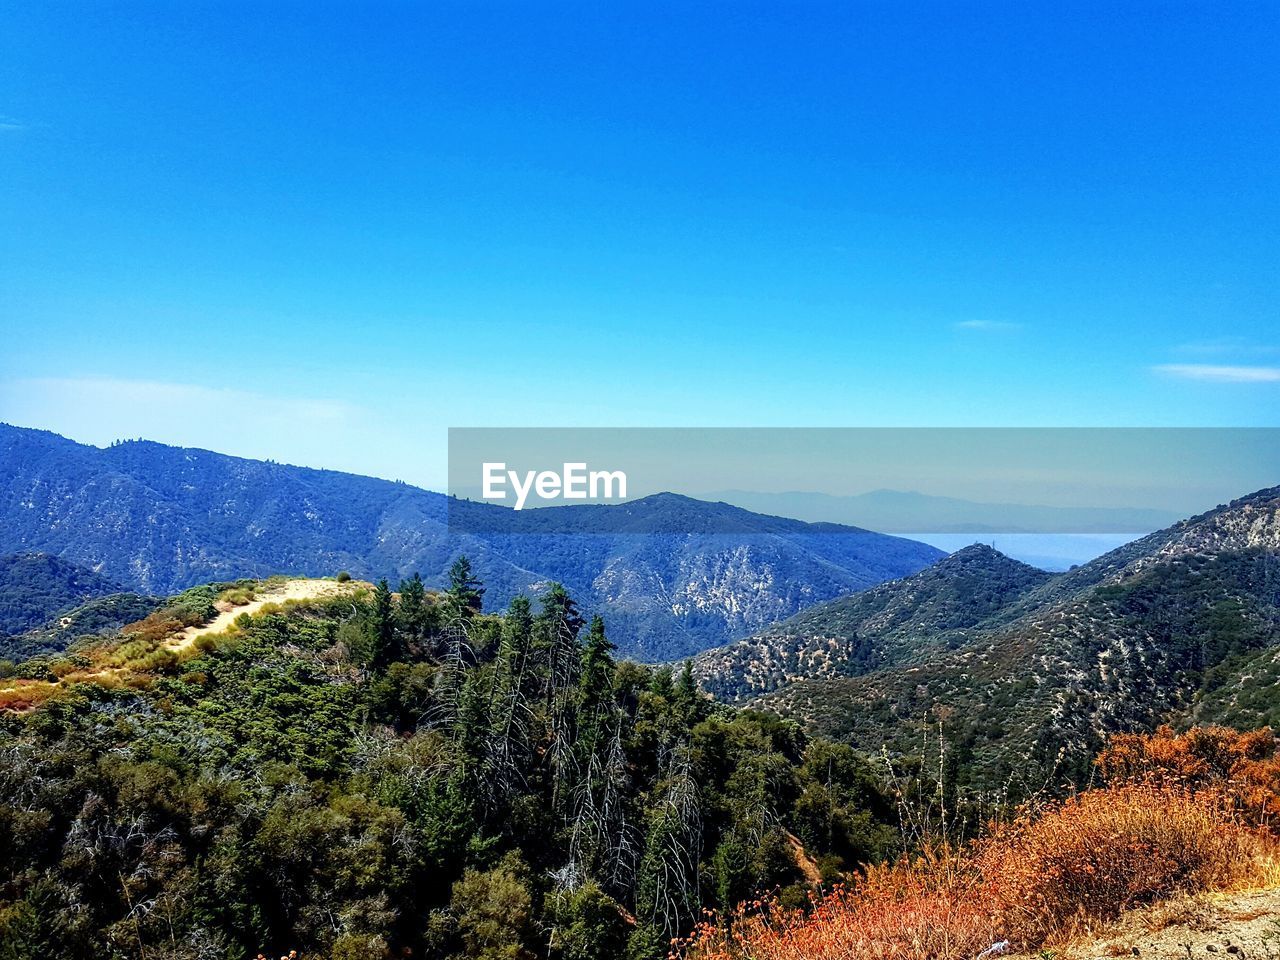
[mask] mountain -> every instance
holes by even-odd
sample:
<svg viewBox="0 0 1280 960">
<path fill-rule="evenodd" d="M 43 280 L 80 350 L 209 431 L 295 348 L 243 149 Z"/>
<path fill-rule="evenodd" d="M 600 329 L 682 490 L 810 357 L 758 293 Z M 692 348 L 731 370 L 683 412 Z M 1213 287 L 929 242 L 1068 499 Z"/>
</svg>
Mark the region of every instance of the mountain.
<svg viewBox="0 0 1280 960">
<path fill-rule="evenodd" d="M 855 597 L 819 606 L 757 637 L 699 656 L 697 669 L 708 688 L 805 721 L 811 728 L 874 751 L 918 752 L 924 736 L 941 722 L 951 743 L 954 768 L 978 785 L 995 788 L 1016 776 L 1044 776 L 1085 763 L 1109 732 L 1149 728 L 1155 724 L 1228 721 L 1246 727 L 1280 720 L 1280 491 L 1279 487 L 1258 492 L 1123 546 L 1071 572 L 1044 576 L 985 549 L 966 550 L 918 574 Z"/>
<path fill-rule="evenodd" d="M 862 674 L 963 645 L 985 620 L 1028 591 L 1052 578 L 1051 574 L 1015 561 L 984 545 L 973 545 L 957 552 L 914 575 L 813 607 L 752 637 L 701 653 L 694 661 L 695 673 L 703 687 L 724 700 L 738 701 L 767 693 L 797 680 Z"/>
<path fill-rule="evenodd" d="M 321 960 L 423 957 L 435 960 L 662 960 L 710 907 L 779 887 L 798 903 L 818 881 L 833 885 L 900 849 L 897 818 L 874 763 L 760 714 L 716 708 L 680 672 L 615 660 L 600 621 L 584 627 L 571 600 L 559 589 L 510 617 L 465 613 L 435 594 L 376 598 L 367 583 L 324 579 L 195 586 L 141 626 L 76 647 L 75 656 L 38 659 L 0 672 L 0 956 L 6 960 L 136 958 L 182 960 L 292 955 Z"/>
<path fill-rule="evenodd" d="M 737 490 L 722 491 L 707 495 L 756 511 L 778 513 L 811 521 L 846 523 L 874 529 L 899 532 L 1036 533 L 1110 534 L 1128 532 L 1148 532 L 1176 522 L 1180 517 L 1166 510 L 1119 507 L 1084 507 L 982 502 L 906 491 L 880 489 L 848 497 L 812 492 L 769 493 Z"/>
<path fill-rule="evenodd" d="M 61 611 L 41 624 L 11 636 L 0 635 L 0 661 L 18 663 L 40 655 L 67 651 L 74 644 L 92 643 L 104 636 L 117 633 L 121 628 L 139 621 L 164 604 L 163 598 L 142 596 L 126 592 L 109 594 Z"/>
<path fill-rule="evenodd" d="M 281 573 L 329 576 L 343 569 L 359 578 L 398 578 L 419 570 L 429 585 L 442 585 L 451 560 L 466 553 L 486 585 L 485 609 L 502 609 L 513 596 L 559 580 L 589 607 L 605 614 L 623 653 L 650 660 L 679 658 L 751 633 L 808 606 L 917 571 L 942 556 L 942 551 L 913 541 L 831 524 L 810 524 L 664 493 L 616 506 L 585 505 L 521 511 L 458 500 L 398 482 L 245 459 L 144 441 L 120 442 L 102 450 L 49 433 L 0 424 L 0 551 L 42 551 L 91 568 L 142 594 L 169 594 L 198 583 Z M 454 527 L 477 532 L 451 533 L 450 510 L 467 521 Z"/>
<path fill-rule="evenodd" d="M 0 637 L 21 633 L 45 623 L 60 613 L 87 600 L 121 591 L 121 586 L 89 569 L 48 554 L 33 552 L 26 552 L 0 557 Z"/>
</svg>

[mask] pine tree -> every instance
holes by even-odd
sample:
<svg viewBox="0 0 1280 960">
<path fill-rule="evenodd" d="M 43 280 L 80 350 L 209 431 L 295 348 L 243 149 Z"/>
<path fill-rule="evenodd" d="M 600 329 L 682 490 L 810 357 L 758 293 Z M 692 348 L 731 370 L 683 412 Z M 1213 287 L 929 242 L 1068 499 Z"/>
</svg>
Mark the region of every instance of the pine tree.
<svg viewBox="0 0 1280 960">
<path fill-rule="evenodd" d="M 481 609 L 481 598 L 484 591 L 481 582 L 473 576 L 470 560 L 460 555 L 452 564 L 449 573 L 450 585 L 444 595 L 444 621 L 437 644 L 440 663 L 436 683 L 437 692 L 434 718 L 435 722 L 445 725 L 457 723 L 462 715 L 464 687 L 468 665 L 474 661 L 474 652 L 471 647 L 472 618 Z"/>
<path fill-rule="evenodd" d="M 673 698 L 677 707 L 686 723 L 691 727 L 707 717 L 707 702 L 698 686 L 693 674 L 692 660 L 686 660 L 674 688 Z"/>
<path fill-rule="evenodd" d="M 494 664 L 490 711 L 492 722 L 490 737 L 495 791 L 501 797 L 509 796 L 524 784 L 525 774 L 532 751 L 530 741 L 532 710 L 529 695 L 533 625 L 529 599 L 518 595 L 511 602 L 504 620 L 498 654 Z"/>
<path fill-rule="evenodd" d="M 687 756 L 681 756 L 676 760 L 664 795 L 653 812 L 648 838 L 637 881 L 637 917 L 658 929 L 666 941 L 677 935 L 696 914 L 699 904 L 699 866 L 702 850 L 702 816 L 698 789 Z"/>
<path fill-rule="evenodd" d="M 574 779 L 573 770 L 576 758 L 573 750 L 576 715 L 576 685 L 580 664 L 580 650 L 577 638 L 584 623 L 575 603 L 562 585 L 553 582 L 542 599 L 542 609 L 534 626 L 538 650 L 542 655 L 546 672 L 543 693 L 550 729 L 550 740 L 547 751 L 552 773 L 553 791 L 553 806 L 559 813 L 567 813 L 567 803 Z"/>
<path fill-rule="evenodd" d="M 487 775 L 491 767 L 490 756 L 487 748 L 486 737 L 490 722 L 481 685 L 481 674 L 479 670 L 472 670 L 467 672 L 462 682 L 457 717 L 455 721 L 455 739 L 459 746 L 478 794 L 491 794 L 493 786 Z"/>
<path fill-rule="evenodd" d="M 390 664 L 400 659 L 396 636 L 393 607 L 393 599 L 388 582 L 385 578 L 380 580 L 375 590 L 372 621 L 375 649 L 373 663 L 375 670 L 384 670 Z"/>
<path fill-rule="evenodd" d="M 445 594 L 446 605 L 452 619 L 468 620 L 481 611 L 484 590 L 480 580 L 473 576 L 471 562 L 466 556 L 459 556 L 452 564 L 449 571 L 449 586 Z"/>
<path fill-rule="evenodd" d="M 596 614 L 591 620 L 582 657 L 577 696 L 578 734 L 577 742 L 581 761 L 587 763 L 595 753 L 607 733 L 613 698 L 614 661 L 611 653 L 617 648 L 607 638 L 603 619 Z"/>
<path fill-rule="evenodd" d="M 400 597 L 397 612 L 397 617 L 402 633 L 410 644 L 416 646 L 424 640 L 428 629 L 430 611 L 425 598 L 425 587 L 419 573 L 415 572 L 410 578 L 401 581 L 399 588 Z"/>
<path fill-rule="evenodd" d="M 649 685 L 649 691 L 652 695 L 669 700 L 673 699 L 675 690 L 672 669 L 668 667 L 659 667 L 653 671 Z"/>
</svg>

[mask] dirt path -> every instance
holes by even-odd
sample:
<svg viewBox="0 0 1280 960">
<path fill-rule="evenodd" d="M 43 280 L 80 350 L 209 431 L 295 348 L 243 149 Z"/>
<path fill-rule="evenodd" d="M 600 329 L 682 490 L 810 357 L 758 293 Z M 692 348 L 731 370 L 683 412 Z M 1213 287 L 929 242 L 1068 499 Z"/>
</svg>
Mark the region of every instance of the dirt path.
<svg viewBox="0 0 1280 960">
<path fill-rule="evenodd" d="M 1135 957 L 1153 960 L 1232 960 L 1280 960 L 1280 889 L 1229 895 L 1204 895 L 1180 899 L 1129 913 L 1094 939 L 1076 941 L 1048 951 L 1055 960 L 1098 960 L 1102 958 Z M 1037 960 L 1046 954 L 1008 956 L 1004 960 Z"/>
<path fill-rule="evenodd" d="M 179 658 L 189 655 L 198 638 L 226 631 L 242 614 L 255 615 L 271 604 L 282 604 L 291 600 L 303 600 L 350 595 L 371 586 L 361 581 L 338 582 L 331 580 L 296 578 L 272 584 L 259 585 L 251 601 L 236 605 L 223 601 L 215 603 L 216 616 L 208 623 L 184 629 L 160 641 L 157 649 L 170 651 Z M 0 709 L 22 713 L 32 710 L 59 690 L 76 683 L 91 682 L 120 681 L 141 674 L 129 665 L 111 666 L 101 664 L 71 671 L 54 680 L 18 678 L 0 681 Z"/>
<path fill-rule="evenodd" d="M 290 600 L 310 600 L 325 597 L 346 595 L 352 593 L 362 585 L 355 581 L 340 583 L 330 580 L 306 579 L 300 578 L 286 581 L 280 585 L 256 590 L 254 599 L 245 604 L 237 605 L 221 602 L 215 605 L 219 612 L 214 619 L 203 625 L 187 628 L 164 641 L 161 647 L 180 654 L 202 636 L 224 632 L 243 614 L 255 615 L 269 604 L 281 604 Z"/>
</svg>

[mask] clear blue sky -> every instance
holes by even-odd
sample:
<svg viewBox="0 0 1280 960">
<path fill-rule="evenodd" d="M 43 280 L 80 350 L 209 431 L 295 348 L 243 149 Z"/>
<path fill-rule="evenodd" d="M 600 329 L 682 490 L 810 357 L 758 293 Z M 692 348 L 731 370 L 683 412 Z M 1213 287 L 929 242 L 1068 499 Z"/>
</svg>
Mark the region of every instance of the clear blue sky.
<svg viewBox="0 0 1280 960">
<path fill-rule="evenodd" d="M 97 442 L 131 435 L 442 485 L 447 425 L 1277 425 L 1280 421 L 1280 57 L 1280 7 L 1273 3 L 744 4 L 255 3 L 11 4 L 0 40 L 0 418 Z"/>
</svg>

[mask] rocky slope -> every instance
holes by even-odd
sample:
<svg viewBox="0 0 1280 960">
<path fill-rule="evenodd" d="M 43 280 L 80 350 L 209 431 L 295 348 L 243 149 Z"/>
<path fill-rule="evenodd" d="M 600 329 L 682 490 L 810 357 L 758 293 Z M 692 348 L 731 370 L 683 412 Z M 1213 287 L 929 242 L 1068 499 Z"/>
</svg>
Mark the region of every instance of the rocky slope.
<svg viewBox="0 0 1280 960">
<path fill-rule="evenodd" d="M 1031 589 L 1051 579 L 1052 575 L 1011 559 L 984 545 L 974 545 L 947 557 L 916 574 L 814 607 L 749 638 L 705 652 L 695 659 L 695 673 L 703 687 L 726 701 L 739 701 L 769 692 L 797 680 L 859 675 L 961 645 L 994 614 Z"/>
<path fill-rule="evenodd" d="M 814 608 L 780 631 L 779 639 L 705 653 L 698 662 L 707 686 L 738 696 L 772 685 L 754 703 L 804 720 L 813 728 L 876 752 L 886 745 L 906 755 L 918 749 L 924 732 L 942 722 L 953 745 L 952 762 L 984 786 L 998 786 L 1012 776 L 1045 776 L 1085 762 L 1106 735 L 1116 730 L 1147 728 L 1160 721 L 1226 720 L 1244 727 L 1275 721 L 1280 705 L 1275 682 L 1280 667 L 1280 487 L 1251 495 L 1135 542 L 1067 574 L 995 578 L 986 603 L 946 560 L 923 574 L 877 588 L 862 597 Z M 939 588 L 923 589 L 937 576 L 954 580 L 958 594 L 975 597 L 958 619 L 940 598 Z M 883 630 L 877 607 L 909 611 L 897 630 Z M 981 583 L 983 566 L 1008 571 L 1008 565 L 975 553 L 969 559 Z M 860 616 L 841 621 L 852 610 Z"/>
</svg>

